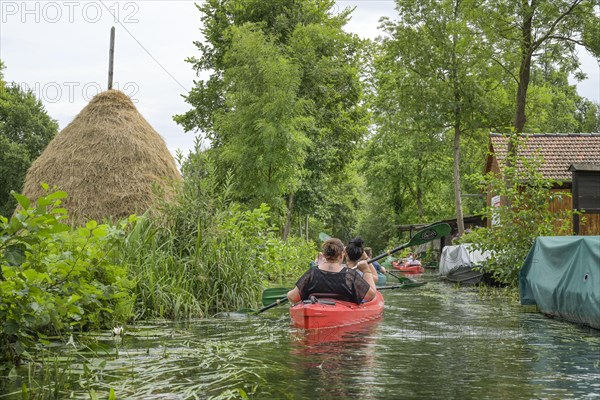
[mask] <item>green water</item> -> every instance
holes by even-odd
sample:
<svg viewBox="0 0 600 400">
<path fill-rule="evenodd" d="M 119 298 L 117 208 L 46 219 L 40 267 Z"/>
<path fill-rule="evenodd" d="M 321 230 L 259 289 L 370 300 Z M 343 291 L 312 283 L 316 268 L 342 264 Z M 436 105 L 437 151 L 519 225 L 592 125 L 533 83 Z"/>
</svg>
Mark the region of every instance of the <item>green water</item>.
<svg viewBox="0 0 600 400">
<path fill-rule="evenodd" d="M 39 398 L 90 398 L 90 393 L 106 399 L 111 387 L 119 399 L 137 399 L 240 398 L 244 395 L 259 399 L 314 399 L 341 398 L 394 399 L 404 398 L 575 399 L 600 398 L 600 331 L 548 318 L 502 299 L 482 299 L 475 289 L 459 288 L 440 281 L 431 274 L 419 278 L 431 281 L 427 285 L 409 290 L 385 291 L 385 314 L 381 320 L 366 325 L 308 333 L 291 327 L 286 306 L 272 309 L 258 316 L 249 317 L 236 314 L 181 324 L 163 322 L 127 327 L 127 335 L 116 341 L 108 332 L 91 335 L 73 345 L 59 346 L 56 351 L 62 357 L 53 362 L 53 373 L 31 366 L 23 366 L 11 373 L 11 380 L 5 378 L 2 398 L 21 398 L 20 392 L 23 382 L 41 384 L 34 391 Z"/>
</svg>

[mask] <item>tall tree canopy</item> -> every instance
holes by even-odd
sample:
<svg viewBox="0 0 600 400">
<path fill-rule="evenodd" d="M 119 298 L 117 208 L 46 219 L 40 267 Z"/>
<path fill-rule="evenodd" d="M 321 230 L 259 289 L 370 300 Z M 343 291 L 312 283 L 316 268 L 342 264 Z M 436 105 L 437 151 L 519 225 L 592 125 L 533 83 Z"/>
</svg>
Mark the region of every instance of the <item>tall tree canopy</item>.
<svg viewBox="0 0 600 400">
<path fill-rule="evenodd" d="M 336 236 L 347 237 L 355 233 L 359 216 L 358 233 L 381 243 L 395 236 L 395 224 L 419 223 L 456 216 L 460 224 L 463 213 L 476 212 L 480 204 L 462 194 L 476 190 L 462 178 L 481 169 L 485 157 L 489 132 L 598 131 L 598 105 L 580 97 L 567 77 L 577 73 L 578 61 L 575 46 L 581 45 L 598 55 L 598 21 L 589 0 L 510 0 L 474 2 L 463 0 L 443 0 L 435 2 L 396 0 L 397 20 L 384 19 L 381 26 L 383 39 L 373 44 L 343 31 L 352 10 L 335 14 L 333 0 L 208 0 L 200 5 L 203 41 L 195 42 L 201 54 L 188 60 L 199 74 L 207 74 L 185 97 L 193 108 L 174 119 L 189 131 L 200 131 L 210 142 L 211 155 L 223 180 L 233 170 L 231 182 L 237 200 L 251 206 L 266 201 L 276 212 L 284 238 L 288 236 L 293 218 L 299 225 L 310 222 Z"/>
<path fill-rule="evenodd" d="M 304 132 L 304 127 L 310 124 L 310 119 L 302 116 L 307 103 L 297 96 L 301 78 L 299 68 L 284 55 L 255 25 L 248 23 L 240 27 L 233 26 L 229 33 L 231 37 L 231 45 L 224 58 L 229 67 L 224 72 L 224 83 L 227 90 L 225 94 L 224 109 L 214 113 L 215 129 L 221 137 L 220 153 L 228 168 L 235 171 L 239 197 L 252 202 L 269 203 L 283 210 L 285 206 L 274 202 L 280 201 L 283 195 L 293 193 L 299 186 L 300 174 L 305 158 L 305 149 L 309 142 Z"/>
<path fill-rule="evenodd" d="M 376 222 L 372 239 L 384 232 L 388 239 L 395 232 L 394 225 L 420 222 L 452 216 L 449 207 L 453 202 L 459 226 L 462 218 L 462 192 L 478 190 L 462 182 L 462 177 L 481 170 L 486 152 L 489 132 L 510 132 L 515 130 L 515 115 L 519 113 L 520 73 L 524 52 L 529 56 L 528 77 L 529 96 L 526 110 L 531 115 L 527 128 L 535 132 L 575 132 L 596 131 L 598 124 L 598 106 L 579 96 L 574 85 L 569 85 L 568 76 L 576 71 L 578 61 L 573 46 L 578 43 L 590 49 L 597 45 L 589 34 L 594 17 L 589 2 L 544 1 L 518 2 L 511 1 L 474 3 L 462 0 L 427 2 L 412 0 L 396 0 L 398 19 L 384 18 L 381 25 L 383 36 L 374 50 L 374 62 L 372 103 L 375 116 L 375 128 L 366 153 L 365 172 L 370 193 L 374 193 L 360 228 L 364 230 Z M 524 51 L 524 9 L 535 7 L 531 34 L 536 37 L 528 50 Z M 467 211 L 476 211 L 479 203 L 467 200 Z"/>
<path fill-rule="evenodd" d="M 356 196 L 354 188 L 347 188 L 349 168 L 368 125 L 368 112 L 362 101 L 362 87 L 359 77 L 361 43 L 355 36 L 342 31 L 351 10 L 333 15 L 334 0 L 272 0 L 268 1 L 248 0 L 227 1 L 209 0 L 198 7 L 202 14 L 204 42 L 195 42 L 202 55 L 188 60 L 197 72 L 211 72 L 209 79 L 198 81 L 185 99 L 194 107 L 188 113 L 174 117 L 186 130 L 199 130 L 210 139 L 212 151 L 219 155 L 214 159 L 223 161 L 222 170 L 232 169 L 239 199 L 249 203 L 265 201 L 286 217 L 282 236 L 287 237 L 293 210 L 327 220 L 331 228 L 344 204 L 352 203 Z M 345 210 L 350 219 L 352 210 Z"/>
<path fill-rule="evenodd" d="M 461 175 L 470 172 L 461 167 L 461 137 L 482 139 L 482 130 L 490 117 L 486 111 L 493 85 L 489 75 L 487 48 L 479 45 L 477 33 L 468 20 L 475 4 L 459 0 L 447 0 L 424 4 L 419 1 L 397 1 L 398 21 L 384 19 L 382 26 L 385 35 L 381 43 L 380 56 L 376 58 L 376 110 L 378 130 L 372 141 L 372 148 L 381 147 L 381 142 L 389 144 L 372 153 L 369 158 L 378 160 L 370 169 L 371 181 L 379 181 L 376 177 L 381 169 L 388 169 L 390 174 L 396 175 L 389 185 L 398 187 L 384 191 L 383 196 L 390 196 L 390 203 L 407 210 L 400 210 L 404 220 L 409 218 L 421 221 L 450 216 L 448 208 L 454 196 L 454 207 L 461 233 L 463 216 Z M 479 156 L 467 146 L 467 157 Z M 481 153 L 484 147 L 483 141 L 476 148 Z M 452 189 L 447 185 L 454 182 Z"/>
</svg>

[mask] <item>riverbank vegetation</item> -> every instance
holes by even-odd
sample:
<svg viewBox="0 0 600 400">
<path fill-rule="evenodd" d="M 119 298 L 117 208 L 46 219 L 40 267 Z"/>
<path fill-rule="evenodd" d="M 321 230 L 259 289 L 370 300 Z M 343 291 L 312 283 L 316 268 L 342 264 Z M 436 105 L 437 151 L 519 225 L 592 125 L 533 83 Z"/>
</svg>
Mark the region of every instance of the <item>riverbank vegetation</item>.
<svg viewBox="0 0 600 400">
<path fill-rule="evenodd" d="M 0 217 L 1 258 L 0 295 L 0 315 L 2 322 L 0 341 L 2 359 L 17 362 L 27 357 L 50 336 L 63 336 L 91 329 L 109 329 L 138 319 L 157 318 L 179 319 L 208 316 L 220 312 L 255 306 L 265 285 L 269 282 L 296 277 L 307 268 L 314 252 L 314 245 L 303 240 L 282 241 L 269 223 L 269 210 L 265 205 L 253 210 L 243 210 L 233 202 L 217 202 L 209 208 L 194 208 L 193 215 L 184 215 L 190 204 L 173 203 L 162 219 L 132 216 L 115 224 L 100 224 L 92 220 L 82 227 L 72 227 L 61 222 L 67 217 L 67 210 L 61 207 L 61 201 L 68 195 L 61 191 L 50 192 L 33 204 L 24 196 L 13 194 L 21 207 L 11 219 Z"/>
<path fill-rule="evenodd" d="M 71 227 L 61 222 L 68 212 L 59 206 L 67 193 L 56 191 L 40 198 L 33 204 L 24 196 L 14 194 L 21 208 L 9 219 L 0 216 L 0 260 L 2 271 L 0 278 L 0 313 L 2 328 L 0 333 L 1 359 L 16 361 L 28 357 L 33 348 L 48 335 L 64 335 L 75 331 L 112 326 L 116 321 L 127 321 L 132 313 L 135 299 L 126 267 L 120 263 L 117 250 L 120 242 L 124 239 L 126 222 L 113 226 L 89 221 L 84 227 Z"/>
</svg>

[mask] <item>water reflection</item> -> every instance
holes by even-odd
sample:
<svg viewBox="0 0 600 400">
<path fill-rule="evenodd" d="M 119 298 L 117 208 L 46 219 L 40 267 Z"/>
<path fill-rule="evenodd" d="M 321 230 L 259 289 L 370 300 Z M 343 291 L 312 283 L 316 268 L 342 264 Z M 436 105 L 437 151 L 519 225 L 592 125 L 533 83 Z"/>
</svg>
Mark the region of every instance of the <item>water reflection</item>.
<svg viewBox="0 0 600 400">
<path fill-rule="evenodd" d="M 587 327 L 549 318 L 537 313 L 522 313 L 519 315 L 521 326 L 526 333 L 523 343 L 529 355 L 529 359 L 524 361 L 529 363 L 532 370 L 530 383 L 538 388 L 543 387 L 543 390 L 539 390 L 534 395 L 540 397 L 544 394 L 548 397 L 559 398 L 585 398 L 600 397 L 600 331 Z"/>
<path fill-rule="evenodd" d="M 377 336 L 380 320 L 359 324 L 344 327 L 312 330 L 297 330 L 291 333 L 290 354 L 294 369 L 297 371 L 296 378 L 303 386 L 302 392 L 297 394 L 299 398 L 373 398 L 369 389 L 376 376 L 375 363 Z"/>
</svg>

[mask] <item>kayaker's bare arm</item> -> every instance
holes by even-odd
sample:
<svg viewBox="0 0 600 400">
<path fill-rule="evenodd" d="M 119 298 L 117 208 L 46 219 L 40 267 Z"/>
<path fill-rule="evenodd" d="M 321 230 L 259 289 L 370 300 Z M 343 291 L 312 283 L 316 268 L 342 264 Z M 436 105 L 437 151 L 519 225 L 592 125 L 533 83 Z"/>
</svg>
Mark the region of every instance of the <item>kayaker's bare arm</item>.
<svg viewBox="0 0 600 400">
<path fill-rule="evenodd" d="M 287 297 L 291 304 L 292 303 L 293 304 L 299 302 L 301 299 L 300 293 L 298 287 L 295 287 L 287 293 Z"/>
<path fill-rule="evenodd" d="M 363 274 L 363 279 L 369 283 L 370 288 L 364 297 L 363 300 L 367 302 L 375 298 L 377 289 L 376 290 L 376 285 L 374 279 L 376 275 L 376 271 L 372 272 L 370 271 L 375 268 L 370 264 L 369 264 L 365 260 L 358 262 L 357 267 Z"/>
<path fill-rule="evenodd" d="M 371 273 L 373 277 L 374 282 L 377 283 L 378 281 L 378 276 L 376 268 L 371 264 L 367 264 Z M 367 261 L 369 258 L 367 253 L 365 251 L 359 262 Z"/>
<path fill-rule="evenodd" d="M 374 281 L 376 284 L 379 278 L 378 277 L 377 271 L 373 265 L 372 264 L 368 264 L 370 272 L 372 275 L 374 279 Z"/>
</svg>

